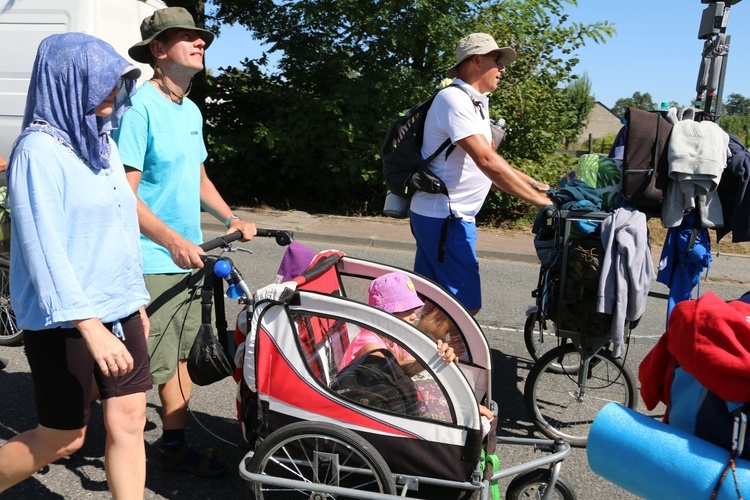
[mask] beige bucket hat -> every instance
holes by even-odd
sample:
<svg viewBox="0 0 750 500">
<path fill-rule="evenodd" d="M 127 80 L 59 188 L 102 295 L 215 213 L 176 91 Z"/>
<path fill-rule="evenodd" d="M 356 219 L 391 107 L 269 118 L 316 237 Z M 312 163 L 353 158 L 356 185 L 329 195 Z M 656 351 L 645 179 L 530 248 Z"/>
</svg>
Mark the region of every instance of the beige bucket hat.
<svg viewBox="0 0 750 500">
<path fill-rule="evenodd" d="M 460 40 L 456 48 L 456 63 L 445 71 L 448 78 L 455 78 L 457 75 L 457 69 L 461 62 L 473 55 L 485 55 L 494 52 L 499 52 L 498 61 L 506 67 L 516 59 L 516 53 L 511 47 L 499 47 L 491 35 L 484 33 L 473 33 Z"/>
</svg>

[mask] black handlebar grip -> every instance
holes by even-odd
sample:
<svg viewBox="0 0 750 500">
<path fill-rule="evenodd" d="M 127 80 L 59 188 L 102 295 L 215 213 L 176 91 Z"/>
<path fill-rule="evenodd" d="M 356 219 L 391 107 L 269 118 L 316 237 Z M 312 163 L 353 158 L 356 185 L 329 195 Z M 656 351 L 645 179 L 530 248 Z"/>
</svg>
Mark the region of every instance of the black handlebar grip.
<svg viewBox="0 0 750 500">
<path fill-rule="evenodd" d="M 258 228 L 256 235 L 266 237 L 275 237 L 276 243 L 280 246 L 288 246 L 291 242 L 293 233 L 287 231 L 281 230 L 266 229 Z"/>
<path fill-rule="evenodd" d="M 217 248 L 222 247 L 228 246 L 228 244 L 234 241 L 241 239 L 242 235 L 241 231 L 234 231 L 234 232 L 221 236 L 203 243 L 199 246 L 205 251 L 209 251 Z"/>
<path fill-rule="evenodd" d="M 236 231 L 216 238 L 203 243 L 199 246 L 205 251 L 209 251 L 221 247 L 226 247 L 230 243 L 241 239 L 242 235 L 240 231 Z M 257 231 L 256 236 L 267 237 L 275 237 L 276 243 L 280 246 L 286 246 L 291 243 L 293 233 L 288 231 L 258 228 Z"/>
</svg>

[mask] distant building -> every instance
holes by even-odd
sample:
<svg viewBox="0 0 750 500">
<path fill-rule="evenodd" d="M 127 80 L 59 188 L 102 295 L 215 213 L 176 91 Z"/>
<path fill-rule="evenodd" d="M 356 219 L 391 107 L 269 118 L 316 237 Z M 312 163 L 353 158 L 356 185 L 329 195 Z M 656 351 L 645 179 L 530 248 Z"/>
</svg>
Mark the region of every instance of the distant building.
<svg viewBox="0 0 750 500">
<path fill-rule="evenodd" d="M 609 135 L 615 136 L 621 128 L 622 124 L 619 117 L 613 113 L 610 109 L 603 105 L 601 102 L 597 101 L 591 113 L 586 127 L 577 140 L 577 144 L 583 146 L 588 146 L 589 136 L 594 140 L 600 139 Z"/>
</svg>

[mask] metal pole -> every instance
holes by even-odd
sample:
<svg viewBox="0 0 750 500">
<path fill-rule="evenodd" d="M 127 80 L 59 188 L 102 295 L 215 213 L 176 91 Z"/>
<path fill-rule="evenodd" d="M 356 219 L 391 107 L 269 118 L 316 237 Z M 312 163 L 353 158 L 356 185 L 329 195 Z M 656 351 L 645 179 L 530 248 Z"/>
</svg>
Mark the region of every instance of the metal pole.
<svg viewBox="0 0 750 500">
<path fill-rule="evenodd" d="M 723 57 L 719 82 L 716 94 L 716 100 L 717 98 L 715 114 L 717 125 L 720 120 L 722 108 L 722 102 L 723 90 L 725 78 L 728 59 L 729 53 L 729 48 L 731 39 L 731 35 L 726 35 L 726 52 Z"/>
</svg>

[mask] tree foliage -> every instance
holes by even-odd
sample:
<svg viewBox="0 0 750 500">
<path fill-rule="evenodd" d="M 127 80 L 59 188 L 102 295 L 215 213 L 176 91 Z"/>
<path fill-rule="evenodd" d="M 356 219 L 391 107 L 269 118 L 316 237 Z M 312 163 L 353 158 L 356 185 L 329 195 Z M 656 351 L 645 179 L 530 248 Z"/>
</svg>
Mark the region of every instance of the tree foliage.
<svg viewBox="0 0 750 500">
<path fill-rule="evenodd" d="M 344 213 L 378 213 L 385 193 L 379 150 L 392 116 L 430 95 L 443 78 L 444 70 L 454 62 L 456 41 L 475 30 L 490 33 L 501 43 L 515 47 L 519 57 L 506 73 L 492 99 L 491 116 L 505 118 L 509 134 L 502 153 L 514 164 L 543 163 L 545 158 L 581 126 L 578 105 L 572 105 L 568 85 L 578 62 L 574 52 L 587 42 L 602 43 L 615 32 L 610 22 L 600 22 L 587 25 L 570 22 L 564 10 L 575 0 L 373 0 L 214 0 L 215 10 L 207 13 L 208 24 L 238 23 L 248 27 L 255 37 L 269 47 L 269 52 L 254 60 L 245 60 L 240 68 L 225 68 L 212 79 L 206 113 L 212 157 L 208 166 L 213 180 L 234 204 L 266 203 L 274 206 Z M 278 57 L 278 64 L 269 68 L 269 56 Z"/>
<path fill-rule="evenodd" d="M 736 93 L 731 93 L 723 104 L 723 110 L 724 114 L 732 116 L 750 116 L 750 99 Z"/>
<path fill-rule="evenodd" d="M 750 144 L 750 115 L 736 115 L 732 115 L 722 116 L 719 121 L 721 128 L 727 132 L 735 135 L 746 146 Z"/>
<path fill-rule="evenodd" d="M 612 109 L 612 112 L 618 116 L 623 117 L 627 107 L 632 107 L 644 110 L 652 110 L 656 109 L 656 105 L 653 100 L 650 94 L 648 93 L 641 94 L 640 92 L 635 92 L 632 97 L 618 99 Z"/>
</svg>

